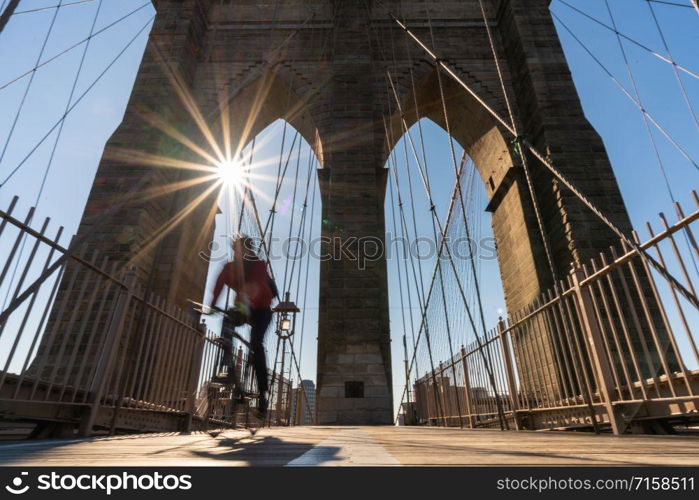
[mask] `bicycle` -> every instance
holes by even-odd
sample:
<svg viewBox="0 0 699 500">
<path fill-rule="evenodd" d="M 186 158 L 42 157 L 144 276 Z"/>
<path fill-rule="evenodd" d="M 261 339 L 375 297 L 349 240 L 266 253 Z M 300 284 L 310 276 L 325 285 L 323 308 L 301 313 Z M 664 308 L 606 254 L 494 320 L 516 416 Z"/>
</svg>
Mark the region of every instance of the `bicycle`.
<svg viewBox="0 0 699 500">
<path fill-rule="evenodd" d="M 213 341 L 221 347 L 223 352 L 221 357 L 214 367 L 214 371 L 209 380 L 207 388 L 207 396 L 208 408 L 207 423 L 214 419 L 219 403 L 224 400 L 223 406 L 229 408 L 228 416 L 234 428 L 237 427 L 237 419 L 241 405 L 245 407 L 245 426 L 254 436 L 262 425 L 252 425 L 249 412 L 251 401 L 260 395 L 246 392 L 240 379 L 233 350 L 233 339 L 237 339 L 252 352 L 251 344 L 237 332 L 236 328 L 245 324 L 248 317 L 238 308 L 225 310 L 215 306 L 208 307 L 208 312 L 204 304 L 190 300 L 194 311 L 205 315 L 220 314 L 224 317 L 220 337 Z M 260 423 L 264 423 L 264 415 L 257 415 L 257 419 Z M 221 371 L 222 367 L 226 371 Z"/>
</svg>

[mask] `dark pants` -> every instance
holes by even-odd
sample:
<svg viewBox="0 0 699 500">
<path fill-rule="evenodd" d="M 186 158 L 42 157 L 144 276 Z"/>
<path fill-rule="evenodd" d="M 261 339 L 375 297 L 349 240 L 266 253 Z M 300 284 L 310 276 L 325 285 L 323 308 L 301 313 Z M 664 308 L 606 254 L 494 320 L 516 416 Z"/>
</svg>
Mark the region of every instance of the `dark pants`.
<svg viewBox="0 0 699 500">
<path fill-rule="evenodd" d="M 266 356 L 264 346 L 264 338 L 273 315 L 271 308 L 264 309 L 252 310 L 248 321 L 252 328 L 250 338 L 251 347 L 249 360 L 255 371 L 257 382 L 258 391 L 261 396 L 265 396 L 268 389 L 268 372 L 266 362 Z M 229 375 L 229 382 L 234 384 L 240 388 L 240 374 L 235 373 L 235 364 L 233 360 L 232 344 L 233 336 L 236 326 L 232 322 L 224 321 L 222 332 L 222 336 L 227 342 L 221 362 L 221 366 L 227 367 Z"/>
<path fill-rule="evenodd" d="M 272 318 L 273 313 L 271 309 L 267 308 L 265 309 L 255 309 L 251 310 L 249 322 L 252 328 L 250 338 L 253 360 L 253 364 L 256 375 L 258 389 L 260 396 L 265 396 L 268 390 L 268 374 L 264 344 L 264 338 Z"/>
</svg>

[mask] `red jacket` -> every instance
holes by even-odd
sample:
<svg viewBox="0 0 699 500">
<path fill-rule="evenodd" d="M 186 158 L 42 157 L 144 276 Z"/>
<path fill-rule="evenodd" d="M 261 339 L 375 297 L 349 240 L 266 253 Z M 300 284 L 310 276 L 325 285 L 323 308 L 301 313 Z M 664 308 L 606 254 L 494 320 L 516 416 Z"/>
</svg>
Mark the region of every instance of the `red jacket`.
<svg viewBox="0 0 699 500">
<path fill-rule="evenodd" d="M 216 304 L 224 285 L 235 291 L 237 295 L 237 300 L 245 303 L 252 309 L 264 309 L 269 308 L 275 295 L 271 285 L 272 280 L 267 271 L 267 265 L 264 261 L 257 259 L 247 259 L 242 263 L 235 261 L 226 264 L 218 277 L 214 288 L 212 304 Z"/>
</svg>

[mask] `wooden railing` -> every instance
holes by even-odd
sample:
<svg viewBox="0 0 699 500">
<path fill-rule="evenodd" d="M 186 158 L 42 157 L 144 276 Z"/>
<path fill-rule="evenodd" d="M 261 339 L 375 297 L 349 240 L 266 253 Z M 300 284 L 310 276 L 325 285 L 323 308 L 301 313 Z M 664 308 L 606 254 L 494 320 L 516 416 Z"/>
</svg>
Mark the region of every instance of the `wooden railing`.
<svg viewBox="0 0 699 500">
<path fill-rule="evenodd" d="M 607 427 L 617 434 L 633 430 L 652 430 L 675 423 L 699 420 L 699 354 L 698 345 L 699 312 L 685 294 L 696 294 L 698 249 L 692 228 L 699 217 L 699 200 L 694 192 L 696 209 L 686 217 L 680 205 L 676 204 L 677 220 L 672 226 L 661 213 L 662 229 L 656 233 L 648 223 L 648 240 L 642 245 L 635 234 L 637 244 L 661 264 L 677 281 L 671 280 L 651 267 L 646 255 L 622 245 L 573 270 L 566 278 L 523 310 L 509 316 L 477 343 L 464 348 L 452 359 L 440 364 L 438 369 L 419 378 L 414 385 L 416 423 L 467 427 L 492 426 L 514 429 L 536 429 L 586 427 L 598 430 Z"/>
</svg>

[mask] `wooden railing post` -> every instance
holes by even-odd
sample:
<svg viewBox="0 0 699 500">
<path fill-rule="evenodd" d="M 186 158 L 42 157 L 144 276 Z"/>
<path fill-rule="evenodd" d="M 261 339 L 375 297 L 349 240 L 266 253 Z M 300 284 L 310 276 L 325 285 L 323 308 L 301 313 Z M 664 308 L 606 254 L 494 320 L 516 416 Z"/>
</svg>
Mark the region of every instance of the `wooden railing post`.
<svg viewBox="0 0 699 500">
<path fill-rule="evenodd" d="M 611 366 L 605 352 L 603 336 L 598 324 L 591 295 L 592 291 L 589 286 L 582 288 L 580 283 L 584 277 L 583 269 L 577 268 L 571 273 L 573 286 L 579 307 L 581 325 L 585 334 L 592 360 L 597 387 L 608 415 L 613 433 L 618 436 L 622 431 L 622 422 L 620 422 L 619 414 L 614 409 L 612 398 L 615 388 Z"/>
<path fill-rule="evenodd" d="M 106 381 L 111 371 L 114 360 L 119 347 L 130 303 L 133 296 L 136 282 L 136 275 L 129 271 L 125 276 L 122 288 L 116 301 L 113 314 L 102 347 L 94 376 L 90 384 L 88 400 L 89 404 L 86 414 L 79 427 L 79 436 L 88 437 L 92 431 L 98 414 L 105 388 Z"/>
<path fill-rule="evenodd" d="M 445 370 L 443 361 L 439 361 L 439 377 L 437 387 L 438 387 L 442 410 L 442 414 L 444 426 L 447 427 L 449 426 L 449 419 L 450 412 L 448 407 L 449 403 L 447 399 L 448 395 L 445 386 L 445 379 L 444 372 Z"/>
<path fill-rule="evenodd" d="M 466 409 L 468 416 L 468 420 L 469 428 L 474 428 L 474 409 L 472 403 L 471 395 L 470 378 L 469 376 L 467 358 L 465 349 L 462 345 L 461 349 L 461 353 L 464 376 L 464 389 L 465 395 Z"/>
<path fill-rule="evenodd" d="M 188 385 L 188 394 L 186 410 L 187 414 L 185 428 L 185 432 L 190 433 L 192 430 L 193 419 L 196 412 L 196 403 L 204 348 L 205 344 L 206 328 L 205 324 L 198 325 L 199 335 L 196 341 L 192 354 L 193 358 L 192 367 L 193 368 Z"/>
<path fill-rule="evenodd" d="M 519 404 L 518 392 L 510 346 L 510 342 L 505 321 L 500 316 L 498 323 L 498 333 L 507 382 L 511 408 L 516 431 L 521 429 L 520 421 L 518 416 Z"/>
<path fill-rule="evenodd" d="M 430 382 L 428 386 L 428 396 L 430 396 L 430 403 L 428 409 L 428 422 L 432 425 L 431 423 L 434 417 L 434 425 L 438 425 L 440 417 L 439 409 L 441 405 L 439 398 L 439 393 L 437 385 L 436 372 L 433 369 L 429 376 Z"/>
</svg>

